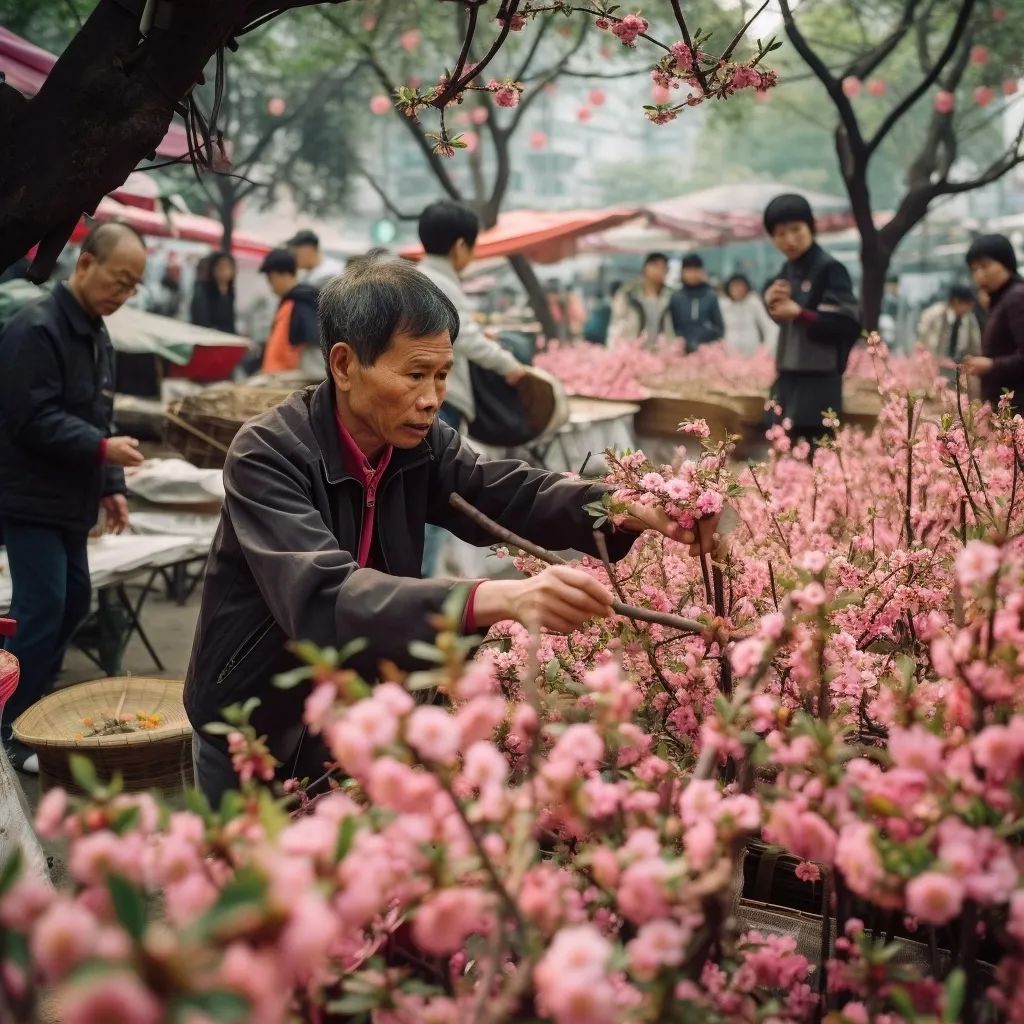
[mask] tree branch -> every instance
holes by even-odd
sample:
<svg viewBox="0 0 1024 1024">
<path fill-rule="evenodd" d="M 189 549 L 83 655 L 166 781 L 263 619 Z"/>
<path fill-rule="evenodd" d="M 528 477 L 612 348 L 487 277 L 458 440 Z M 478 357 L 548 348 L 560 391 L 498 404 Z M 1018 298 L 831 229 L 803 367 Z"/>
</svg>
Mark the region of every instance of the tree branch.
<svg viewBox="0 0 1024 1024">
<path fill-rule="evenodd" d="M 800 56 L 823 84 L 839 114 L 850 148 L 858 159 L 862 158 L 865 146 L 863 135 L 851 103 L 842 90 L 840 82 L 832 73 L 822 59 L 811 47 L 797 26 L 793 17 L 789 0 L 779 0 L 787 35 Z"/>
<path fill-rule="evenodd" d="M 872 51 L 865 53 L 850 63 L 843 76 L 851 75 L 860 78 L 866 77 L 879 67 L 893 52 L 915 24 L 915 14 L 921 0 L 907 0 L 900 20 L 887 37 Z"/>
<path fill-rule="evenodd" d="M 381 200 L 390 213 L 398 220 L 413 221 L 418 219 L 418 213 L 407 213 L 400 210 L 387 194 L 383 188 L 370 172 L 361 164 L 357 168 L 358 173 L 364 178 Z"/>
<path fill-rule="evenodd" d="M 937 80 L 955 52 L 965 31 L 977 0 L 963 0 L 955 23 L 944 47 L 935 63 L 914 89 L 891 110 L 867 144 L 867 152 L 870 157 L 899 121 L 917 102 Z"/>
</svg>

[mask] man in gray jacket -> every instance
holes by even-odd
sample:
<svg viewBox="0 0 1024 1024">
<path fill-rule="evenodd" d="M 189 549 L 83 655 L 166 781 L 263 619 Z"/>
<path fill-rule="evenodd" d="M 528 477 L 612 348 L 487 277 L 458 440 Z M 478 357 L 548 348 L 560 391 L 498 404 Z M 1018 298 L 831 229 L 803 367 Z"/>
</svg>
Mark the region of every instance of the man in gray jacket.
<svg viewBox="0 0 1024 1024">
<path fill-rule="evenodd" d="M 470 362 L 503 376 L 509 384 L 516 384 L 526 372 L 524 367 L 497 342 L 487 337 L 473 318 L 472 310 L 461 284 L 460 276 L 472 262 L 479 229 L 479 218 L 470 208 L 449 200 L 439 200 L 430 204 L 422 211 L 419 221 L 419 237 L 426 253 L 418 268 L 443 292 L 456 308 L 460 323 L 458 338 L 454 345 L 454 364 L 448 379 L 447 399 L 439 414 L 442 420 L 457 429 L 464 423 L 471 424 L 475 417 L 475 404 L 470 375 Z"/>
<path fill-rule="evenodd" d="M 297 664 L 290 647 L 298 639 L 340 649 L 355 639 L 367 645 L 349 664 L 372 682 L 384 658 L 407 670 L 423 667 L 414 654 L 414 642 L 432 640 L 432 623 L 460 583 L 451 579 L 419 579 L 426 523 L 443 526 L 470 543 L 487 546 L 494 539 L 472 519 L 450 507 L 455 493 L 509 529 L 551 548 L 594 551 L 592 520 L 583 506 L 602 497 L 605 487 L 534 469 L 516 460 L 482 460 L 438 414 L 445 397 L 460 331 L 458 311 L 443 292 L 407 262 L 364 260 L 327 285 L 320 298 L 321 340 L 329 375 L 324 383 L 291 396 L 283 404 L 244 425 L 233 442 L 224 465 L 225 502 L 207 570 L 192 657 L 186 678 L 185 705 L 193 727 L 197 783 L 213 803 L 237 784 L 223 737 L 202 732 L 226 706 L 258 697 L 252 722 L 279 763 L 279 778 L 319 776 L 327 749 L 304 732 L 303 705 L 309 689 L 278 689 L 273 677 Z M 558 564 L 529 579 L 465 581 L 464 629 L 475 634 L 504 619 L 564 634 L 592 618 L 611 614 L 612 594 L 589 574 Z M 656 510 L 638 506 L 607 535 L 612 558 L 623 558 L 640 531 L 651 527 L 692 546 L 696 538 Z"/>
</svg>

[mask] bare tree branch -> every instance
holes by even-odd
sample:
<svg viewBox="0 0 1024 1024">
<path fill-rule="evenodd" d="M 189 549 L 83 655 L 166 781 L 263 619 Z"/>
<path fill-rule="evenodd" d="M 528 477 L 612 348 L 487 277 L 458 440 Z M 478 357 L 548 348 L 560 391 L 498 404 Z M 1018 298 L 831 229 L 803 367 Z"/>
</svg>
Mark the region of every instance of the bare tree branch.
<svg viewBox="0 0 1024 1024">
<path fill-rule="evenodd" d="M 895 50 L 915 23 L 915 14 L 921 0 L 907 0 L 900 20 L 886 38 L 876 47 L 850 63 L 844 74 L 862 78 L 866 77 L 879 67 Z"/>
<path fill-rule="evenodd" d="M 400 210 L 391 199 L 373 175 L 360 163 L 358 173 L 364 178 L 381 200 L 390 213 L 398 220 L 413 221 L 418 219 L 418 213 L 410 213 Z"/>
<path fill-rule="evenodd" d="M 944 47 L 935 63 L 906 97 L 894 106 L 867 144 L 868 155 L 874 152 L 899 121 L 931 87 L 937 80 L 957 49 L 975 6 L 976 0 L 963 0 L 955 23 Z"/>
</svg>

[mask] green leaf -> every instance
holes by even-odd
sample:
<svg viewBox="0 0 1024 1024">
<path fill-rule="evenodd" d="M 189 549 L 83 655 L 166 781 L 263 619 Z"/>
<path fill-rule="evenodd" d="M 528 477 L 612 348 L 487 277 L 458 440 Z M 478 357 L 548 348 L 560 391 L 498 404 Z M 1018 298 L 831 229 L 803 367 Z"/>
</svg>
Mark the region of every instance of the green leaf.
<svg viewBox="0 0 1024 1024">
<path fill-rule="evenodd" d="M 89 795 L 93 795 L 100 786 L 94 765 L 90 759 L 80 754 L 72 754 L 69 759 L 69 765 L 72 776 L 77 785 Z"/>
<path fill-rule="evenodd" d="M 133 885 L 122 876 L 112 873 L 107 880 L 117 918 L 121 924 L 135 942 L 140 941 L 146 929 L 146 908 L 143 896 Z"/>
<path fill-rule="evenodd" d="M 242 869 L 225 886 L 214 905 L 205 914 L 205 922 L 211 928 L 223 923 L 239 911 L 251 907 L 261 907 L 266 896 L 267 882 L 263 876 L 250 869 Z"/>
<path fill-rule="evenodd" d="M 236 731 L 236 726 L 224 722 L 211 722 L 202 726 L 203 731 L 211 735 L 226 735 L 232 732 Z"/>
<path fill-rule="evenodd" d="M 349 816 L 344 819 L 339 830 L 337 843 L 335 850 L 335 863 L 339 862 L 348 854 L 357 829 L 357 824 L 355 816 Z"/>
<path fill-rule="evenodd" d="M 288 645 L 291 652 L 310 665 L 326 665 L 330 667 L 336 667 L 338 663 L 338 652 L 333 648 L 322 648 L 308 641 L 296 641 Z"/>
<path fill-rule="evenodd" d="M 338 652 L 337 659 L 339 665 L 345 664 L 368 647 L 369 641 L 364 638 L 357 638 L 346 643 Z"/>
<path fill-rule="evenodd" d="M 945 986 L 945 998 L 942 1018 L 943 1024 L 956 1024 L 960 1020 L 966 996 L 966 975 L 963 969 L 955 968 L 948 977 Z"/>
<path fill-rule="evenodd" d="M 377 1008 L 380 1003 L 380 997 L 376 994 L 349 994 L 328 1003 L 327 1009 L 330 1013 L 347 1014 L 364 1014 Z"/>
<path fill-rule="evenodd" d="M 204 793 L 197 787 L 193 787 L 185 790 L 184 795 L 185 802 L 187 809 L 198 815 L 203 819 L 205 823 L 208 823 L 213 813 L 208 800 Z"/>
<path fill-rule="evenodd" d="M 23 855 L 20 847 L 15 847 L 0 869 L 0 896 L 7 892 L 21 875 L 23 864 Z"/>
<path fill-rule="evenodd" d="M 313 671 L 312 666 L 304 665 L 291 670 L 275 675 L 273 679 L 273 685 L 277 688 L 286 690 L 291 689 L 310 679 Z"/>
<path fill-rule="evenodd" d="M 436 664 L 443 664 L 445 659 L 445 655 L 433 645 L 422 641 L 412 641 L 409 646 L 409 653 L 418 660 Z"/>
<path fill-rule="evenodd" d="M 251 1015 L 252 1008 L 247 1000 L 239 993 L 223 990 L 212 991 L 190 994 L 179 999 L 174 1003 L 173 1020 L 184 1021 L 193 1011 L 200 1011 L 221 1024 L 230 1024 L 247 1020 Z"/>
<path fill-rule="evenodd" d="M 908 992 L 903 988 L 899 986 L 893 986 L 889 991 L 889 1000 L 893 1006 L 898 1012 L 909 1024 L 913 1024 L 917 1017 L 913 1001 Z"/>
</svg>

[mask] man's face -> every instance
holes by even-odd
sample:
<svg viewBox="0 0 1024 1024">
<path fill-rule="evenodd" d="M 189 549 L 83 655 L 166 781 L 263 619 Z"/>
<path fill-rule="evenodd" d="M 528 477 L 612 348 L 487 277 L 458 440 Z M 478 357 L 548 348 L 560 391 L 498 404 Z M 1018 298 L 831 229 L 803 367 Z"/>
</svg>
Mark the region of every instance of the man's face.
<svg viewBox="0 0 1024 1024">
<path fill-rule="evenodd" d="M 280 298 L 289 292 L 296 285 L 296 276 L 292 274 L 278 271 L 268 271 L 266 274 L 269 286 L 275 295 Z"/>
<path fill-rule="evenodd" d="M 682 267 L 682 281 L 684 285 L 693 286 L 703 283 L 706 279 L 705 270 L 701 267 Z"/>
<path fill-rule="evenodd" d="M 330 363 L 332 377 L 338 390 L 345 396 L 349 410 L 361 428 L 361 433 L 371 437 L 382 446 L 390 444 L 398 448 L 413 448 L 425 438 L 446 394 L 447 378 L 453 364 L 453 348 L 448 332 L 444 332 L 419 338 L 400 332 L 394 336 L 388 349 L 370 366 L 363 366 L 348 345 L 338 344 L 332 349 Z"/>
<path fill-rule="evenodd" d="M 293 246 L 293 251 L 299 269 L 304 270 L 314 269 L 318 264 L 319 260 L 319 252 L 318 247 L 306 244 Z"/>
<path fill-rule="evenodd" d="M 667 262 L 663 260 L 655 260 L 646 264 L 643 270 L 643 275 L 646 283 L 654 287 L 661 288 L 666 282 L 668 269 Z"/>
<path fill-rule="evenodd" d="M 115 245 L 102 262 L 93 253 L 84 253 L 80 256 L 72 277 L 77 294 L 87 312 L 93 316 L 108 316 L 114 313 L 137 291 L 145 272 L 146 260 L 146 251 L 136 238 L 124 238 Z"/>
<path fill-rule="evenodd" d="M 806 252 L 814 244 L 814 236 L 809 225 L 802 221 L 791 221 L 777 224 L 771 234 L 772 240 L 778 250 L 789 260 L 797 259 Z"/>
<path fill-rule="evenodd" d="M 981 257 L 972 261 L 970 265 L 971 274 L 975 284 L 989 294 L 996 292 L 1008 282 L 1012 276 L 1010 270 L 1003 264 L 988 257 Z"/>
</svg>

